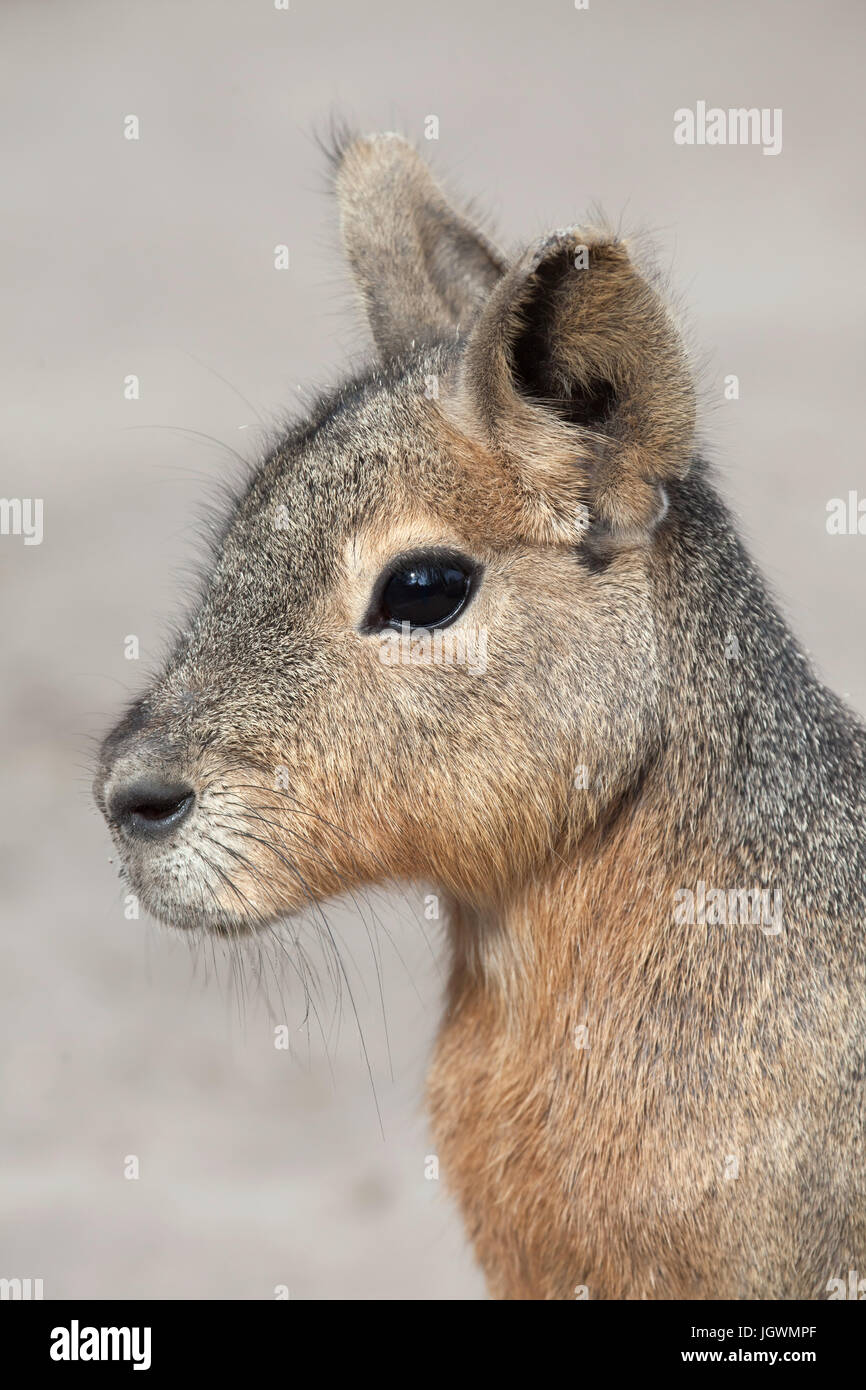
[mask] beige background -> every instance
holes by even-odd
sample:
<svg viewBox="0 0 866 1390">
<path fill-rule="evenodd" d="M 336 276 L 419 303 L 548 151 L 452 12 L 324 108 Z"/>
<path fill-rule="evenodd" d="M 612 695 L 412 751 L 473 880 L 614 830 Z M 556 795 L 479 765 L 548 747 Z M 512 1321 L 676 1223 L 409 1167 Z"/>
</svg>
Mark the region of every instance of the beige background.
<svg viewBox="0 0 866 1390">
<path fill-rule="evenodd" d="M 686 304 L 702 358 L 708 447 L 760 559 L 827 680 L 866 711 L 866 538 L 826 535 L 826 500 L 866 486 L 862 459 L 864 11 L 861 3 L 596 0 L 582 13 L 569 0 L 293 1 L 288 15 L 265 0 L 3 0 L 0 29 L 3 166 L 2 495 L 45 498 L 44 544 L 1 536 L 3 849 L 2 1095 L 0 1277 L 43 1277 L 46 1296 L 271 1297 L 277 1283 L 299 1298 L 478 1298 L 484 1289 L 441 1184 L 425 1181 L 422 1077 L 437 1014 L 442 950 L 418 889 L 378 907 L 391 1075 L 367 921 L 352 907 L 337 912 L 374 1077 L 371 1086 L 350 1005 L 323 982 L 324 1044 L 285 967 L 257 985 L 254 960 L 241 972 L 144 921 L 125 921 L 107 835 L 88 799 L 91 745 L 158 658 L 199 554 L 196 523 L 233 469 L 230 449 L 254 458 L 265 422 L 302 407 L 298 386 L 331 383 L 366 348 L 340 263 L 322 164 L 310 133 L 336 110 L 368 129 L 397 127 L 418 140 L 458 192 L 481 197 L 506 245 L 577 218 L 595 201 L 628 228 L 649 228 Z M 698 101 L 783 108 L 783 153 L 772 159 L 756 148 L 677 148 L 672 139 L 674 109 Z M 273 1050 L 273 1022 L 289 1022 L 297 1056 Z M 290 245 L 291 271 L 273 271 L 272 247 Z M 722 401 L 724 374 L 740 376 L 741 400 Z M 125 374 L 141 376 L 141 401 L 123 401 Z M 139 143 L 121 138 L 127 113 L 141 118 Z M 142 662 L 124 661 L 123 638 L 140 638 Z M 440 117 L 439 142 L 423 142 L 426 115 Z M 123 1180 L 127 1154 L 139 1155 L 140 1181 Z"/>
</svg>

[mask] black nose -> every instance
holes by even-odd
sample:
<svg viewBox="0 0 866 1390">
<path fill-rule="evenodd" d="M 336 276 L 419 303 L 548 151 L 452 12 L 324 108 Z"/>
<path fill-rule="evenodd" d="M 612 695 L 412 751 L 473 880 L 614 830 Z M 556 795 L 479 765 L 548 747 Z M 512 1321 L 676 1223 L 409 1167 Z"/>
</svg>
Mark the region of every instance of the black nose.
<svg viewBox="0 0 866 1390">
<path fill-rule="evenodd" d="M 115 789 L 110 796 L 108 807 L 110 817 L 136 836 L 156 838 L 176 829 L 188 816 L 195 803 L 195 790 L 186 783 L 168 783 L 160 780 L 143 778 Z"/>
</svg>

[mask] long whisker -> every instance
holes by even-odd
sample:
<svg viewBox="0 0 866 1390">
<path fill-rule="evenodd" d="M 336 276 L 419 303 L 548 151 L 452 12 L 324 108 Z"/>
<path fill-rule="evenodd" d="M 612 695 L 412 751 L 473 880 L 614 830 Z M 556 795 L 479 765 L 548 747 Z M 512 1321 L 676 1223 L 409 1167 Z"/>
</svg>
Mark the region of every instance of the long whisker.
<svg viewBox="0 0 866 1390">
<path fill-rule="evenodd" d="M 244 976 L 238 943 L 237 928 L 230 927 L 228 938 L 230 953 L 231 975 L 234 994 L 238 1002 L 239 1021 L 245 1027 L 246 1003 Z M 252 913 L 255 920 L 258 915 L 254 906 L 246 895 L 238 887 L 220 865 L 216 863 L 198 847 L 197 853 L 212 871 L 216 873 L 239 898 L 244 906 L 245 913 Z M 220 848 L 224 848 L 212 836 L 204 836 Z"/>
<path fill-rule="evenodd" d="M 352 882 L 335 867 L 309 838 L 294 830 L 261 814 L 235 798 L 224 798 L 240 807 L 245 818 L 253 819 L 262 824 L 298 840 L 318 858 L 343 885 L 358 913 L 367 933 L 377 973 L 378 987 L 386 1037 L 388 1032 L 381 969 L 381 948 L 378 956 L 364 913 L 364 904 L 357 896 Z M 391 933 L 374 908 L 367 903 L 375 931 L 382 930 L 386 936 L 419 999 L 423 1003 L 412 975 Z M 228 822 L 220 822 L 223 828 L 231 828 Z M 288 852 L 287 847 L 281 843 L 280 847 Z"/>
<path fill-rule="evenodd" d="M 281 798 L 271 809 L 285 811 L 285 801 L 289 801 L 292 814 L 306 816 L 317 820 L 329 830 L 343 837 L 362 849 L 383 872 L 383 876 L 390 880 L 391 875 L 384 863 L 362 841 L 322 815 L 302 806 L 297 800 L 286 793 L 271 792 L 272 797 Z M 394 884 L 400 897 L 408 908 L 421 935 L 436 971 L 441 976 L 442 966 L 417 914 L 417 909 L 405 893 Z M 257 814 L 242 799 L 228 797 L 221 791 L 214 793 L 239 806 L 246 815 Z M 233 784 L 231 791 L 254 791 L 260 794 L 267 789 L 250 784 Z M 383 927 L 396 952 L 396 947 L 387 929 Z M 281 824 L 279 828 L 285 832 L 288 828 Z M 308 846 L 313 847 L 311 841 L 305 840 Z M 299 837 L 299 832 L 288 831 Z"/>
<path fill-rule="evenodd" d="M 338 964 L 352 1006 L 371 1083 L 376 1096 L 372 1069 L 368 1054 L 357 1006 L 349 977 L 342 960 L 342 957 L 330 924 L 320 905 L 314 897 L 301 871 L 272 844 L 248 831 L 238 831 L 242 836 L 267 848 L 278 858 L 301 885 L 310 902 L 314 906 L 321 921 L 334 952 L 334 957 Z M 376 1097 L 377 1113 L 379 1113 L 378 1098 Z M 351 951 L 347 948 L 351 959 Z M 381 1114 L 379 1114 L 380 1122 L 381 1129 Z M 358 965 L 354 962 L 356 970 Z M 384 1128 L 382 1134 L 384 1139 Z"/>
<path fill-rule="evenodd" d="M 300 970 L 296 962 L 275 936 L 271 935 L 269 939 L 274 940 L 283 952 L 297 975 L 304 991 L 305 1005 L 305 1017 L 303 1023 L 307 1022 L 311 1006 L 327 1050 L 327 1040 L 324 1028 L 313 998 L 307 978 Z M 208 834 L 205 838 L 246 866 L 257 876 L 257 868 L 250 859 L 240 851 Z M 306 960 L 305 954 L 299 942 L 296 942 L 301 959 Z M 250 900 L 244 895 L 246 902 Z"/>
<path fill-rule="evenodd" d="M 242 832 L 249 840 L 255 840 L 271 849 L 302 887 L 306 897 L 317 913 L 322 923 L 348 994 L 356 1024 L 376 1110 L 381 1134 L 384 1141 L 385 1134 L 372 1067 L 352 986 L 330 924 L 324 912 L 312 893 L 301 871 L 274 847 L 267 842 L 247 832 Z M 209 864 L 241 898 L 256 919 L 259 915 L 247 898 L 237 887 L 219 866 L 206 859 Z"/>
<path fill-rule="evenodd" d="M 256 417 L 263 429 L 267 430 L 269 428 L 263 416 L 256 406 L 230 381 L 215 369 L 191 352 L 187 351 L 184 354 L 229 388 L 247 407 Z"/>
<path fill-rule="evenodd" d="M 203 439 L 227 451 L 236 461 L 240 463 L 245 471 L 249 473 L 250 467 L 249 460 L 245 459 L 242 454 L 224 441 L 203 431 L 183 426 L 147 424 L 129 425 L 120 428 L 131 430 L 146 430 L 150 429 L 171 431 Z"/>
<path fill-rule="evenodd" d="M 378 933 L 380 929 L 384 932 L 405 974 L 419 1001 L 423 1005 L 424 1001 L 411 972 L 391 933 L 371 904 L 366 904 L 372 920 L 368 923 L 363 900 L 359 900 L 351 884 L 307 837 L 280 824 L 240 803 L 244 816 L 283 834 L 287 833 L 313 851 L 321 862 L 326 863 L 331 872 L 344 884 L 347 892 L 357 911 L 366 933 L 375 970 L 378 999 L 390 1076 L 394 1079 L 393 1058 L 382 968 L 381 949 Z M 237 826 L 230 822 L 214 819 L 213 823 L 220 828 L 237 832 Z M 275 849 L 273 838 L 266 840 L 255 837 L 257 841 L 270 850 Z M 280 838 L 276 843 L 279 848 L 288 852 L 287 848 Z M 350 948 L 346 945 L 350 958 L 358 969 Z"/>
</svg>

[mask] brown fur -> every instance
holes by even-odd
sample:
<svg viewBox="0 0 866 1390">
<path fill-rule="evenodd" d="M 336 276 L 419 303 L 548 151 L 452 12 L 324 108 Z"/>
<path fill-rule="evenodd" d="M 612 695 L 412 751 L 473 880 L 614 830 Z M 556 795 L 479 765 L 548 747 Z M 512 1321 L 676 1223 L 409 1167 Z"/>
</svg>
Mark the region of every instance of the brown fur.
<svg viewBox="0 0 866 1390">
<path fill-rule="evenodd" d="M 820 1297 L 829 1280 L 866 1265 L 863 1140 L 866 1027 L 863 822 L 866 733 L 813 676 L 743 549 L 694 449 L 694 386 L 678 330 L 660 295 L 612 233 L 585 228 L 559 232 L 508 262 L 447 203 L 417 155 L 394 136 L 352 143 L 335 155 L 346 250 L 383 360 L 372 372 L 327 400 L 263 462 L 221 536 L 202 600 L 165 671 L 106 741 L 96 790 L 136 891 L 155 914 L 180 926 L 246 932 L 354 886 L 396 879 L 431 880 L 450 901 L 451 984 L 428 1091 L 442 1165 L 495 1295 L 509 1298 Z M 489 666 L 482 676 L 460 666 L 384 665 L 363 619 L 378 577 L 395 555 L 435 545 L 463 552 L 484 570 L 481 585 L 452 628 L 489 633 Z M 729 890 L 780 889 L 785 925 L 771 935 L 754 923 L 686 924 L 675 913 L 676 896 L 702 882 Z M 195 812 L 158 841 L 130 833 L 122 795 L 144 775 L 194 792 Z M 727 633 L 736 634 L 739 658 L 726 660 Z"/>
</svg>

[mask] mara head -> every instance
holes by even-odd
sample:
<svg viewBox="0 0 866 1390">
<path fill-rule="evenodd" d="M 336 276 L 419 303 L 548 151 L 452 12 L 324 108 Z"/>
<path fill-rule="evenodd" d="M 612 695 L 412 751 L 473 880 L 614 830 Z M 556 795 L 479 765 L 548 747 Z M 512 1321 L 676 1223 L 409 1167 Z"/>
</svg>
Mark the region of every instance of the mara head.
<svg viewBox="0 0 866 1390">
<path fill-rule="evenodd" d="M 103 744 L 95 790 L 132 885 L 149 911 L 170 924 L 232 932 L 251 929 L 355 886 L 401 878 L 431 882 L 464 902 L 493 903 L 561 846 L 585 833 L 637 777 L 657 742 L 660 672 L 650 581 L 651 556 L 665 534 L 666 492 L 689 468 L 695 397 L 686 357 L 668 309 L 614 234 L 583 227 L 556 232 L 509 260 L 447 202 L 418 155 L 400 138 L 388 135 L 347 142 L 335 157 L 335 179 L 345 251 L 376 341 L 377 364 L 327 399 L 272 450 L 228 519 L 200 602 L 164 670 Z"/>
</svg>

